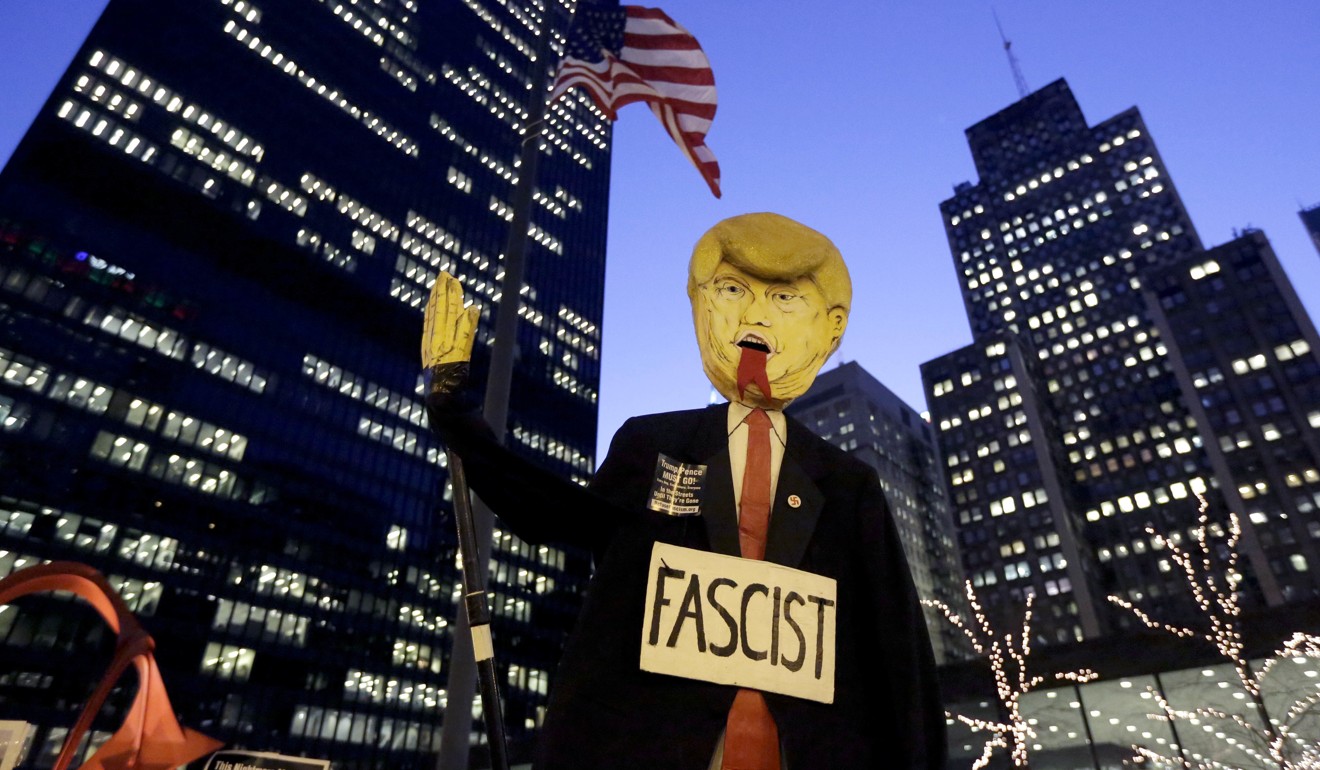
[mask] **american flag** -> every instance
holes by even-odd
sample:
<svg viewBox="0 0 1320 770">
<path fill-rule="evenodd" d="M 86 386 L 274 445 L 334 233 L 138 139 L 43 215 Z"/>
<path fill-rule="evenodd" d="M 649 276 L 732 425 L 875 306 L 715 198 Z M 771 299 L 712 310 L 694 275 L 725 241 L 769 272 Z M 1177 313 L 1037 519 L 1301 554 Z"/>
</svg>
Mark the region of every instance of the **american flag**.
<svg viewBox="0 0 1320 770">
<path fill-rule="evenodd" d="M 646 102 L 690 161 L 695 165 L 716 197 L 721 196 L 719 164 L 704 141 L 717 107 L 713 74 L 706 55 L 694 37 L 661 10 L 590 0 L 580 0 L 565 52 L 552 87 L 551 103 L 575 86 L 582 86 L 611 120 L 617 119 L 617 108 L 637 101 Z"/>
</svg>

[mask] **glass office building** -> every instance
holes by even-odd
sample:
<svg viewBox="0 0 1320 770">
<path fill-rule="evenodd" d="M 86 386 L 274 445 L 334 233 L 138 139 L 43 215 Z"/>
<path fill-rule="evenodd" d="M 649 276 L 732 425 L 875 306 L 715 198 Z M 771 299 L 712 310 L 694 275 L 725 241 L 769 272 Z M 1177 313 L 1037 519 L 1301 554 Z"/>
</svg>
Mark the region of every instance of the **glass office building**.
<svg viewBox="0 0 1320 770">
<path fill-rule="evenodd" d="M 1290 657 L 1275 661 L 1263 685 L 1261 711 L 1244 692 L 1231 665 L 1216 657 L 1209 645 L 1188 643 L 1151 632 L 1135 637 L 1115 637 L 1074 645 L 1041 647 L 1027 659 L 1030 674 L 1046 676 L 1045 682 L 1019 700 L 1020 715 L 1033 734 L 1026 736 L 1029 767 L 1041 770 L 1117 770 L 1135 766 L 1136 746 L 1171 759 L 1167 766 L 1215 766 L 1235 768 L 1278 766 L 1248 752 L 1259 751 L 1262 743 L 1252 735 L 1263 731 L 1262 714 L 1289 724 L 1299 738 L 1312 741 L 1320 728 L 1320 715 L 1309 709 L 1289 719 L 1288 710 L 1313 695 L 1320 668 L 1314 658 Z M 941 667 L 947 709 L 954 713 L 995 723 L 1006 719 L 995 698 L 989 670 L 981 661 Z M 988 733 L 973 731 L 958 720 L 949 725 L 949 768 L 967 768 L 981 756 Z M 1106 672 L 1101 680 L 1084 683 L 1051 680 L 1051 672 L 1074 669 L 1080 665 L 1097 665 Z M 1174 710 L 1189 711 L 1202 708 L 1218 711 L 1223 718 L 1165 720 L 1157 699 L 1162 697 Z M 1266 648 L 1247 652 L 1252 671 L 1262 671 L 1270 651 Z M 988 768 L 1014 767 L 1005 750 L 996 750 Z M 1317 622 L 1315 609 L 1290 619 L 1300 628 Z M 1298 767 L 1306 766 L 1293 750 L 1288 752 Z M 1270 629 L 1285 632 L 1287 626 Z"/>
<path fill-rule="evenodd" d="M 1184 392 L 1196 394 L 1186 402 L 1206 438 L 1205 447 L 1218 479 L 1232 480 L 1220 486 L 1228 508 L 1244 518 L 1266 562 L 1263 579 L 1284 602 L 1313 599 L 1318 589 L 1312 571 L 1320 560 L 1320 365 L 1316 353 L 1320 340 L 1263 232 L 1251 230 L 1232 241 L 1202 253 L 1189 255 L 1150 276 L 1149 289 L 1153 315 L 1172 351 L 1171 361 Z"/>
<path fill-rule="evenodd" d="M 166 682 L 184 723 L 235 745 L 329 758 L 342 768 L 432 767 L 446 704 L 445 680 L 458 582 L 442 450 L 426 430 L 417 357 L 422 304 L 439 269 L 455 274 L 481 309 L 476 368 L 488 357 L 518 155 L 532 102 L 553 67 L 572 5 L 558 0 L 346 0 L 288 3 L 212 0 L 184 3 L 112 0 L 0 178 L 0 576 L 46 559 L 84 561 L 109 576 L 155 636 Z M 572 93 L 551 111 L 531 221 L 507 442 L 517 450 L 580 483 L 593 472 L 611 126 L 586 98 Z M 497 530 L 491 569 L 497 650 L 515 758 L 526 754 L 544 710 L 548 681 L 589 571 L 586 555 L 550 545 L 533 547 Z M 47 766 L 103 662 L 92 616 L 51 598 L 0 611 L 0 714 L 39 725 L 33 767 Z"/>
<path fill-rule="evenodd" d="M 1299 217 L 1308 234 L 1315 245 L 1318 252 L 1320 252 L 1320 204 L 1302 208 L 1299 212 Z"/>
</svg>

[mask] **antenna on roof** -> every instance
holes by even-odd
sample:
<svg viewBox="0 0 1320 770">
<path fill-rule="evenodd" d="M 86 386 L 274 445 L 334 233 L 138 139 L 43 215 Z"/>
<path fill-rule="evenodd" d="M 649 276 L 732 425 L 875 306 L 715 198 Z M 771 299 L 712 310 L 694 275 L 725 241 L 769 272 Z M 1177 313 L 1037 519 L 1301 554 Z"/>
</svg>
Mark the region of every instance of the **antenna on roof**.
<svg viewBox="0 0 1320 770">
<path fill-rule="evenodd" d="M 1012 42 L 1006 38 L 1005 34 L 996 12 L 992 9 L 996 25 L 1000 35 L 1004 50 L 1008 59 L 1020 98 L 1024 98 L 1031 92 L 1022 73 L 1020 65 L 1011 48 Z"/>
</svg>

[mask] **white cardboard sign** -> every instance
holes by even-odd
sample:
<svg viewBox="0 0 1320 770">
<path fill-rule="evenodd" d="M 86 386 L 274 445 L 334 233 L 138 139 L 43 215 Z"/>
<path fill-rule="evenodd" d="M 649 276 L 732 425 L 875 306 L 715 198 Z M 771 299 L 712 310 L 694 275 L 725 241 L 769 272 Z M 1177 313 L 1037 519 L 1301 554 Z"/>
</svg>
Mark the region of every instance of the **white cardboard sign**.
<svg viewBox="0 0 1320 770">
<path fill-rule="evenodd" d="M 763 561 L 744 559 L 657 542 L 652 550 L 641 642 L 640 667 L 646 671 L 773 692 L 825 703 L 833 703 L 836 647 L 837 592 L 834 579 Z"/>
</svg>

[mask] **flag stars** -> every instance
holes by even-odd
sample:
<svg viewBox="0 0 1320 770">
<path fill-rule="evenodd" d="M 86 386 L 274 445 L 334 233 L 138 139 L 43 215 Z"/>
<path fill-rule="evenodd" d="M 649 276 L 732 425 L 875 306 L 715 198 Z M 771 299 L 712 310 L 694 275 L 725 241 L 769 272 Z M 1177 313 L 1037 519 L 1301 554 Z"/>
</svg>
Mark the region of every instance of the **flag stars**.
<svg viewBox="0 0 1320 770">
<path fill-rule="evenodd" d="M 637 102 L 647 102 L 688 160 L 697 168 L 715 196 L 720 196 L 720 173 L 716 158 L 704 142 L 716 109 L 716 93 L 709 60 L 691 34 L 658 9 L 629 6 L 607 10 L 582 0 L 573 29 L 569 32 L 568 53 L 560 62 L 552 89 L 551 103 L 575 87 L 580 87 L 607 119 L 614 120 L 618 107 Z"/>
<path fill-rule="evenodd" d="M 622 48 L 626 14 L 622 8 L 605 9 L 589 8 L 580 8 L 575 25 L 569 32 L 568 45 L 568 56 L 590 62 L 596 62 L 602 59 L 602 50 L 617 54 Z"/>
</svg>

